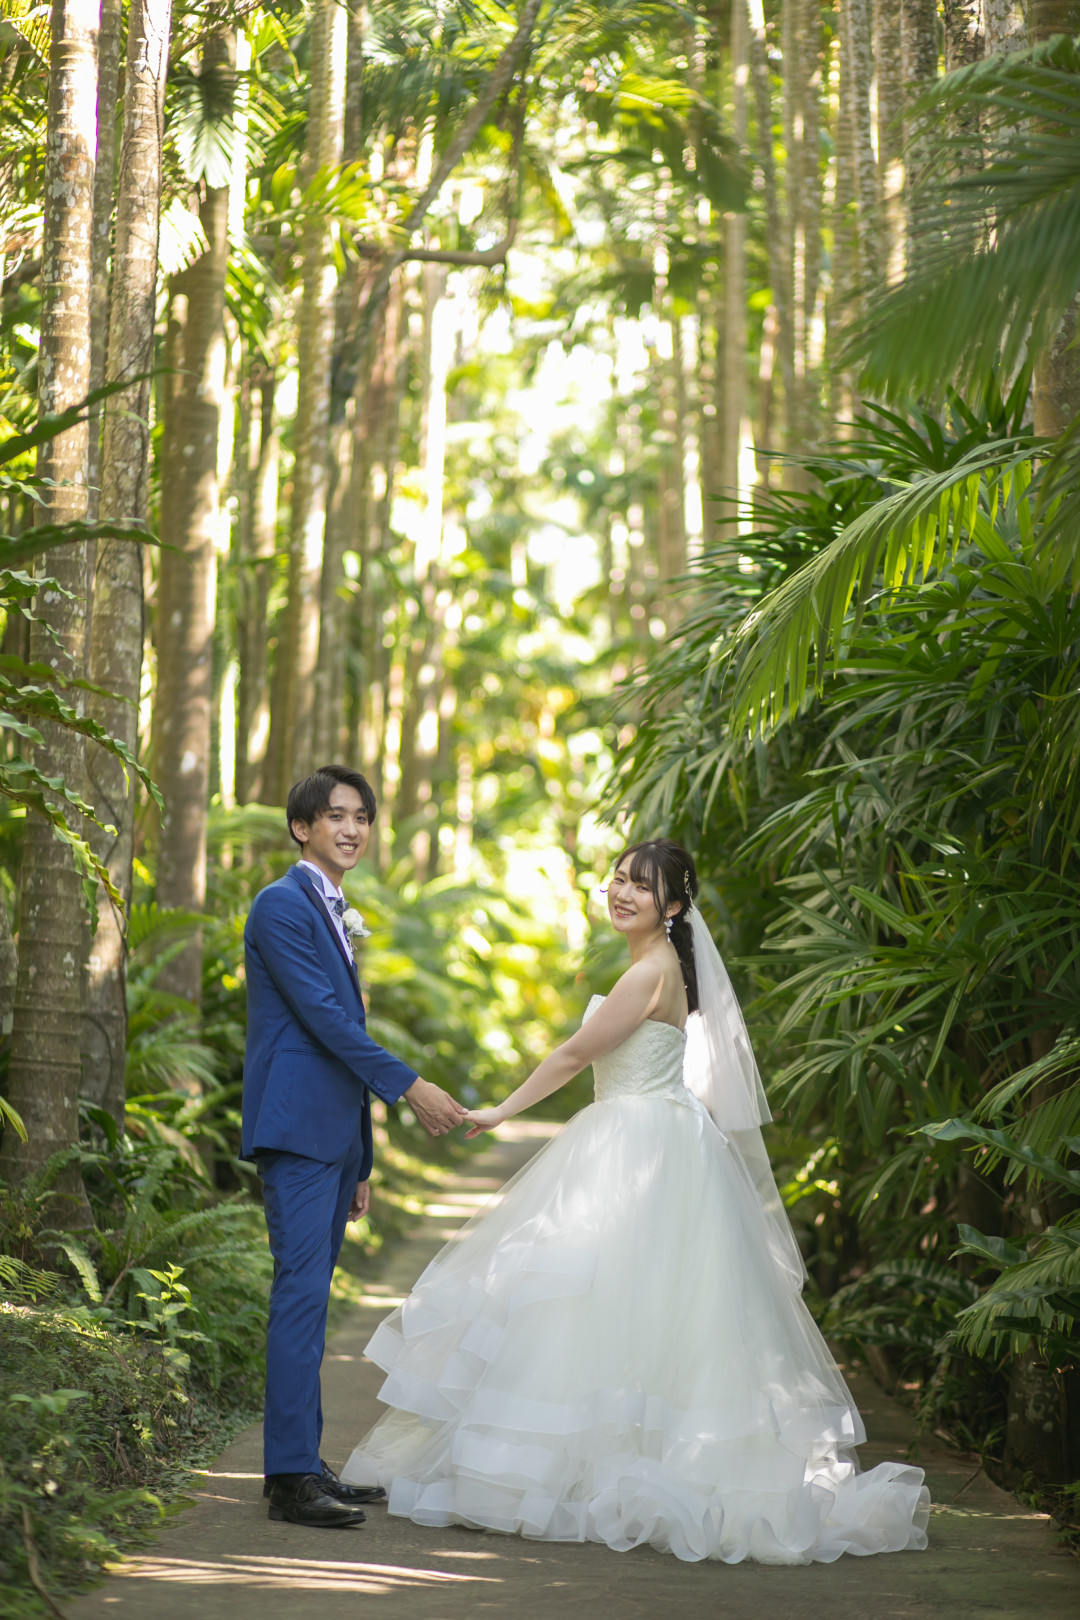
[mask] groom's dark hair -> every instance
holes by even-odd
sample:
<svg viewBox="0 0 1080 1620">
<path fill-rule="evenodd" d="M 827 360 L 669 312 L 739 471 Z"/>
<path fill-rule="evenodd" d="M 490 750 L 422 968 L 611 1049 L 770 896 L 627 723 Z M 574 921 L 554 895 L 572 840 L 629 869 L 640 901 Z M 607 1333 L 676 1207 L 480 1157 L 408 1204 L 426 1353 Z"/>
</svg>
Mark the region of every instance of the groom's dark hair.
<svg viewBox="0 0 1080 1620">
<path fill-rule="evenodd" d="M 329 810 L 331 794 L 337 785 L 348 785 L 359 793 L 369 823 L 373 823 L 376 816 L 376 799 L 372 787 L 361 773 L 351 768 L 339 765 L 325 765 L 295 784 L 289 791 L 286 809 L 287 825 L 290 837 L 303 848 L 302 842 L 295 838 L 292 828 L 293 821 L 299 821 L 308 826 Z"/>
</svg>

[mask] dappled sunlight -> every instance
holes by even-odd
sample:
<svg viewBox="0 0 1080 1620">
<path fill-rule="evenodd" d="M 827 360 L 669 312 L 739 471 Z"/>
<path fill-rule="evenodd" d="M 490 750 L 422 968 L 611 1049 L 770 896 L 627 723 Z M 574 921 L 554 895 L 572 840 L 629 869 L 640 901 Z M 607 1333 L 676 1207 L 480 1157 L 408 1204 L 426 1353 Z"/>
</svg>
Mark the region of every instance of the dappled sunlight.
<svg viewBox="0 0 1080 1620">
<path fill-rule="evenodd" d="M 172 1584 L 230 1586 L 242 1588 L 326 1592 L 349 1592 L 369 1596 L 392 1595 L 413 1590 L 481 1584 L 488 1587 L 502 1584 L 499 1577 L 434 1569 L 334 1560 L 308 1560 L 237 1555 L 219 1561 L 162 1557 L 135 1559 L 111 1569 L 115 1576 Z"/>
</svg>

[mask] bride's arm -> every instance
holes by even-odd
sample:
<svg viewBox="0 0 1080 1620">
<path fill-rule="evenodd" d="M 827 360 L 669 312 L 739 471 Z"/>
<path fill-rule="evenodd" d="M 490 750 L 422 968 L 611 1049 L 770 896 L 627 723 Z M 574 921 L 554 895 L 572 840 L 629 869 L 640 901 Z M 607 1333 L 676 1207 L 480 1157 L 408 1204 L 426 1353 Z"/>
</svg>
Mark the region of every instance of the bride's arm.
<svg viewBox="0 0 1080 1620">
<path fill-rule="evenodd" d="M 601 1006 L 578 1031 L 540 1063 L 528 1079 L 497 1107 L 467 1111 L 466 1119 L 472 1127 L 465 1134 L 468 1139 L 511 1118 L 555 1092 L 590 1064 L 618 1046 L 652 1014 L 659 1002 L 663 987 L 663 972 L 658 962 L 645 960 L 631 966 L 622 976 Z"/>
</svg>

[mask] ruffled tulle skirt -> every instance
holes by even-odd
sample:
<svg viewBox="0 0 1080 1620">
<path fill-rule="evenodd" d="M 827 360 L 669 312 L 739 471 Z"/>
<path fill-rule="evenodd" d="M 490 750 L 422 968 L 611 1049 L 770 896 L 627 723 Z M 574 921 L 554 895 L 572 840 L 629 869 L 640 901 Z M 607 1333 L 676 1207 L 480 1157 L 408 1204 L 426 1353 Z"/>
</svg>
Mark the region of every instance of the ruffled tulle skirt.
<svg viewBox="0 0 1080 1620">
<path fill-rule="evenodd" d="M 701 1111 L 665 1100 L 627 1098 L 590 1105 L 574 1118 L 430 1264 L 405 1304 L 380 1325 L 366 1352 L 387 1374 L 379 1396 L 391 1408 L 359 1444 L 342 1475 L 348 1482 L 386 1486 L 389 1512 L 431 1526 L 461 1524 L 552 1540 L 603 1542 L 616 1551 L 647 1544 L 683 1559 L 796 1563 L 925 1547 L 929 1500 L 919 1468 L 889 1462 L 861 1474 L 853 1449 L 866 1437 L 849 1392 L 802 1300 L 769 1251 L 755 1195 L 737 1157 Z"/>
</svg>

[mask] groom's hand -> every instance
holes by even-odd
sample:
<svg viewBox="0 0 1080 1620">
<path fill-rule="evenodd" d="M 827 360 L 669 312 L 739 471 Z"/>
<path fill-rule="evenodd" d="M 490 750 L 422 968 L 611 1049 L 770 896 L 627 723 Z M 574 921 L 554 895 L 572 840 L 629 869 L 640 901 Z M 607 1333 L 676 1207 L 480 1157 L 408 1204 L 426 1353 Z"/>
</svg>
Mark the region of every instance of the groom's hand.
<svg viewBox="0 0 1080 1620">
<path fill-rule="evenodd" d="M 446 1134 L 461 1124 L 467 1114 L 465 1108 L 437 1085 L 418 1078 L 403 1094 L 414 1114 L 428 1134 L 434 1137 Z"/>
<path fill-rule="evenodd" d="M 356 1221 L 366 1216 L 370 1208 L 371 1197 L 369 1181 L 358 1181 L 353 1197 L 348 1216 L 348 1221 Z"/>
</svg>

